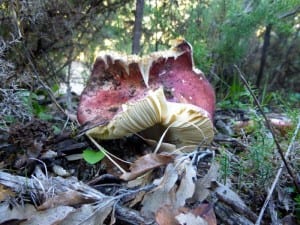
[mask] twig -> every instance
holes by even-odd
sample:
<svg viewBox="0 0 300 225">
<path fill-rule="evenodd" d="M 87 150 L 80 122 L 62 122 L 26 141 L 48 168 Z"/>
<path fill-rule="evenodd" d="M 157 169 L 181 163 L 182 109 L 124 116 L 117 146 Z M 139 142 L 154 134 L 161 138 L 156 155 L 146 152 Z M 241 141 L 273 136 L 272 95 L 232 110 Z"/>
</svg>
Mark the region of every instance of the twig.
<svg viewBox="0 0 300 225">
<path fill-rule="evenodd" d="M 282 162 L 276 176 L 270 189 L 268 193 L 268 195 L 261 210 L 258 218 L 256 221 L 255 225 L 259 225 L 261 221 L 265 210 L 272 196 L 272 194 L 281 175 L 282 171 L 284 167 L 284 163 Z M 285 159 L 289 155 L 292 148 L 294 142 L 296 138 L 300 128 L 300 116 L 298 119 L 298 123 L 292 138 L 287 150 L 285 154 Z"/>
<path fill-rule="evenodd" d="M 45 88 L 48 94 L 53 102 L 62 113 L 68 117 L 69 117 L 65 110 L 62 107 L 56 100 L 54 95 L 52 91 L 40 78 L 37 72 L 35 72 L 37 78 L 40 83 L 43 87 L 44 88 Z"/>
<path fill-rule="evenodd" d="M 72 62 L 73 48 L 71 48 L 68 58 L 68 62 L 69 60 L 70 62 L 68 66 L 67 79 L 66 83 L 67 87 L 66 94 L 67 94 L 66 98 L 67 100 L 66 102 L 67 108 L 70 112 L 71 111 L 73 110 L 72 105 L 71 83 L 71 79 L 72 75 L 71 76 L 72 70 Z"/>
<path fill-rule="evenodd" d="M 99 150 L 114 164 L 123 174 L 127 173 L 121 166 L 112 159 L 106 150 L 95 141 L 95 139 L 88 134 L 86 134 L 86 135 Z"/>
<path fill-rule="evenodd" d="M 266 124 L 266 126 L 270 131 L 275 144 L 285 167 L 286 167 L 288 174 L 292 177 L 293 181 L 294 184 L 299 194 L 300 192 L 300 182 L 299 182 L 297 177 L 287 162 L 282 149 L 277 139 L 274 131 L 273 128 L 265 114 L 257 98 L 251 89 L 248 83 L 244 77 L 242 73 L 239 68 L 235 65 L 234 66 L 237 70 L 241 79 L 249 92 L 253 98 L 255 103 L 256 104 L 264 119 Z"/>
<path fill-rule="evenodd" d="M 226 137 L 215 137 L 214 140 L 216 142 L 234 143 L 234 144 L 239 145 L 239 146 L 245 148 L 246 150 L 249 146 L 241 142 L 236 138 Z"/>
</svg>

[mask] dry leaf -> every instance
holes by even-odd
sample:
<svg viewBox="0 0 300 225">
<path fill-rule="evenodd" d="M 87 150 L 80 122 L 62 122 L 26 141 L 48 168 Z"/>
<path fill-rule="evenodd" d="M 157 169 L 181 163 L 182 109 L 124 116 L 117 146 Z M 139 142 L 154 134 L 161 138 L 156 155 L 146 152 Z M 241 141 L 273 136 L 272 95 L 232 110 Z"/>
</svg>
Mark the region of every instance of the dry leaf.
<svg viewBox="0 0 300 225">
<path fill-rule="evenodd" d="M 190 224 L 194 224 L 193 222 L 195 222 L 195 224 L 201 224 L 213 225 L 217 225 L 217 222 L 213 207 L 211 204 L 209 204 L 205 203 L 198 206 L 197 208 L 193 209 L 186 208 L 174 209 L 173 205 L 166 205 L 162 207 L 157 211 L 156 216 L 156 222 L 160 225 L 178 225 L 180 221 L 181 222 L 191 222 Z M 180 220 L 176 220 L 178 216 Z M 194 217 L 190 215 L 191 214 L 195 215 L 194 216 Z M 184 220 L 188 218 L 188 221 Z M 200 217 L 201 219 L 198 218 Z"/>
<path fill-rule="evenodd" d="M 55 188 L 57 196 L 50 200 L 40 208 L 46 209 L 43 211 L 38 211 L 31 205 L 26 205 L 23 207 L 15 207 L 11 210 L 8 205 L 0 204 L 0 215 L 4 215 L 6 216 L 0 217 L 0 222 L 12 220 L 20 220 L 27 219 L 26 223 L 22 223 L 22 224 L 50 225 L 48 224 L 57 225 L 70 225 L 77 224 L 73 221 L 80 221 L 79 224 L 84 225 L 97 224 L 101 225 L 111 211 L 112 205 L 116 202 L 116 198 L 105 195 L 93 188 L 81 182 L 78 182 L 76 178 L 69 178 L 67 179 L 59 177 L 54 177 L 50 179 L 39 170 L 35 172 L 36 177 L 30 178 L 17 176 L 2 172 L 0 172 L 0 181 L 14 190 L 21 190 L 26 182 L 28 190 L 29 188 L 33 194 L 41 193 L 41 191 L 49 193 Z M 80 208 L 76 210 L 72 207 L 68 206 L 60 206 L 53 208 L 48 208 L 48 207 L 61 204 L 73 204 Z M 91 200 L 95 203 L 88 205 L 80 206 L 80 204 L 84 203 Z"/>
<path fill-rule="evenodd" d="M 60 224 L 60 220 L 61 222 L 67 215 L 75 210 L 73 207 L 65 206 L 57 206 L 59 207 L 52 208 L 45 211 L 36 211 L 33 216 L 26 221 L 27 222 L 22 223 L 22 225 L 43 225 L 56 224 Z"/>
<path fill-rule="evenodd" d="M 195 189 L 196 172 L 196 168 L 193 166 L 191 161 L 189 160 L 185 160 L 183 163 L 183 171 L 180 173 L 183 173 L 183 177 L 182 178 L 178 189 L 176 192 L 176 197 L 175 202 L 176 202 L 174 207 L 177 208 L 184 206 L 187 199 L 191 198 L 193 196 Z"/>
<path fill-rule="evenodd" d="M 24 206 L 16 207 L 11 208 L 8 202 L 2 202 L 0 205 L 0 224 L 1 224 L 7 221 L 14 220 L 21 220 L 29 218 L 36 212 L 36 210 L 33 205 L 25 204 Z"/>
<path fill-rule="evenodd" d="M 284 209 L 287 211 L 289 211 L 293 201 L 292 198 L 292 197 L 288 189 L 286 188 L 282 188 L 279 186 L 276 188 L 277 192 L 278 200 L 281 205 L 283 205 Z"/>
<path fill-rule="evenodd" d="M 76 224 L 85 225 L 89 225 L 93 224 L 102 225 L 111 212 L 112 211 L 113 201 L 106 201 L 96 204 L 89 204 L 83 205 L 68 215 L 60 225 L 72 225 Z"/>
<path fill-rule="evenodd" d="M 17 220 L 27 220 L 23 222 L 22 221 L 22 225 L 41 225 L 58 224 L 70 213 L 75 210 L 73 207 L 65 206 L 61 206 L 53 208 L 43 211 L 38 211 L 33 207 L 35 206 L 27 204 L 25 205 L 20 207 L 16 206 L 11 209 L 10 208 L 8 204 L 4 203 L 2 203 L 0 207 L 0 223 L 2 223 L 6 221 Z"/>
<path fill-rule="evenodd" d="M 70 191 L 64 192 L 52 197 L 52 198 L 47 199 L 43 204 L 36 208 L 39 210 L 43 210 L 51 208 L 62 205 L 68 206 L 72 206 L 80 204 L 89 203 L 94 202 L 94 200 L 86 197 L 81 193 L 77 191 L 71 190 Z"/>
<path fill-rule="evenodd" d="M 156 221 L 159 225 L 179 225 L 179 223 L 175 218 L 175 214 L 174 210 L 171 205 L 164 205 L 163 207 L 159 208 L 159 209 L 156 213 L 155 217 Z"/>
<path fill-rule="evenodd" d="M 210 192 L 209 190 L 211 186 L 211 182 L 217 180 L 219 165 L 215 162 L 213 162 L 210 168 L 205 176 L 201 179 L 197 180 L 196 185 L 196 190 L 193 197 L 194 200 L 201 202 L 206 199 Z"/>
<path fill-rule="evenodd" d="M 0 185 L 0 202 L 6 200 L 7 198 L 11 196 L 15 196 L 14 192 L 7 187 L 1 184 Z"/>
<path fill-rule="evenodd" d="M 196 208 L 192 210 L 192 213 L 195 215 L 200 216 L 204 219 L 205 219 L 208 225 L 217 225 L 216 214 L 215 216 L 214 210 L 212 204 L 203 203 Z"/>
<path fill-rule="evenodd" d="M 172 205 L 175 194 L 174 191 L 175 193 L 174 187 L 178 178 L 178 175 L 176 170 L 173 164 L 169 164 L 166 169 L 163 177 L 154 181 L 154 184 L 158 184 L 158 187 L 151 192 L 146 194 L 142 203 L 143 205 L 142 209 L 141 210 L 142 215 L 146 216 L 147 218 L 151 218 L 157 211 L 161 206 L 169 204 Z"/>
<path fill-rule="evenodd" d="M 176 218 L 181 225 L 208 225 L 208 224 L 204 219 L 189 212 L 190 213 L 182 213 L 176 216 Z"/>
<path fill-rule="evenodd" d="M 173 161 L 174 159 L 174 155 L 156 154 L 151 153 L 137 159 L 130 167 L 130 172 L 123 174 L 122 174 L 120 178 L 127 181 L 130 180 L 134 179 L 140 176 L 150 170 L 167 164 Z"/>
<path fill-rule="evenodd" d="M 176 159 L 176 169 L 173 164 L 169 164 L 166 169 L 164 176 L 160 180 L 156 180 L 153 182 L 158 184 L 158 187 L 151 192 L 146 194 L 142 203 L 143 205 L 141 210 L 143 215 L 148 217 L 156 213 L 158 209 L 165 205 L 172 205 L 173 210 L 176 210 L 184 206 L 187 199 L 192 197 L 194 193 L 195 187 L 196 171 L 190 160 L 182 160 L 182 157 Z M 180 181 L 179 186 L 177 185 L 178 177 L 182 177 Z"/>
</svg>

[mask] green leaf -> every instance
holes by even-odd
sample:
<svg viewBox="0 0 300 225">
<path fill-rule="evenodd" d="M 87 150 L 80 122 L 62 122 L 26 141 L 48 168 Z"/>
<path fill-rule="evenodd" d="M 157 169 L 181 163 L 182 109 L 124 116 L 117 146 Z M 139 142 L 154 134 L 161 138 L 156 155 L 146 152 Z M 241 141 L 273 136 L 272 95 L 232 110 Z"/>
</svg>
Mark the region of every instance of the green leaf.
<svg viewBox="0 0 300 225">
<path fill-rule="evenodd" d="M 45 121 L 50 120 L 53 118 L 52 115 L 50 115 L 44 112 L 39 112 L 38 114 L 38 118 Z"/>
<path fill-rule="evenodd" d="M 58 91 L 60 87 L 59 84 L 54 84 L 51 89 L 54 93 Z"/>
<path fill-rule="evenodd" d="M 56 125 L 52 125 L 52 128 L 55 135 L 57 135 L 61 133 L 61 129 L 57 126 Z"/>
<path fill-rule="evenodd" d="M 85 151 L 84 149 L 82 156 L 83 154 L 84 161 L 85 159 L 88 163 L 93 164 L 94 164 L 102 160 L 105 156 L 105 154 L 101 151 L 95 151 L 91 149 L 86 149 Z"/>
</svg>

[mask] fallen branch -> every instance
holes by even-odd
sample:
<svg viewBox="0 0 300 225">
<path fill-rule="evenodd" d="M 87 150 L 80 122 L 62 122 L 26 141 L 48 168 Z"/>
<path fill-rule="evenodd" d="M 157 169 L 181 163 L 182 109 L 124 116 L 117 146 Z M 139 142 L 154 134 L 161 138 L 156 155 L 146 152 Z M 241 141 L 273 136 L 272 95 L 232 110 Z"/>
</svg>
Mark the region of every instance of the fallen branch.
<svg viewBox="0 0 300 225">
<path fill-rule="evenodd" d="M 258 216 L 247 207 L 240 204 L 232 199 L 231 199 L 225 195 L 217 192 L 216 194 L 217 198 L 223 202 L 227 205 L 231 207 L 234 211 L 242 215 L 243 215 L 251 221 L 253 222 L 256 221 L 257 217 Z"/>
</svg>

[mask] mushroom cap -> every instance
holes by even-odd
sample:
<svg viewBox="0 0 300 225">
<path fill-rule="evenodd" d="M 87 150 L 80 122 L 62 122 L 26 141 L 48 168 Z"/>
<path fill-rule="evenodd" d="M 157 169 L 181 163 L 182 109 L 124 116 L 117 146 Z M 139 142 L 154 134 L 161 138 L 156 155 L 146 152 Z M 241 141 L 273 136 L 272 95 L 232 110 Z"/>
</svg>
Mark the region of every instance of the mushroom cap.
<svg viewBox="0 0 300 225">
<path fill-rule="evenodd" d="M 211 142 L 214 136 L 212 119 L 215 106 L 215 96 L 213 88 L 200 70 L 194 68 L 192 53 L 192 48 L 189 43 L 181 39 L 177 41 L 176 46 L 169 50 L 151 53 L 149 56 L 139 57 L 135 55 L 128 56 L 112 52 L 106 52 L 101 54 L 96 61 L 90 78 L 85 89 L 82 94 L 78 108 L 78 121 L 82 124 L 88 122 L 92 124 L 98 124 L 98 126 L 87 131 L 88 134 L 98 139 L 115 139 L 120 138 L 149 129 L 156 127 L 155 133 L 152 135 L 157 137 L 157 125 L 161 130 L 168 129 L 166 141 L 177 145 L 194 144 L 207 144 Z"/>
</svg>

